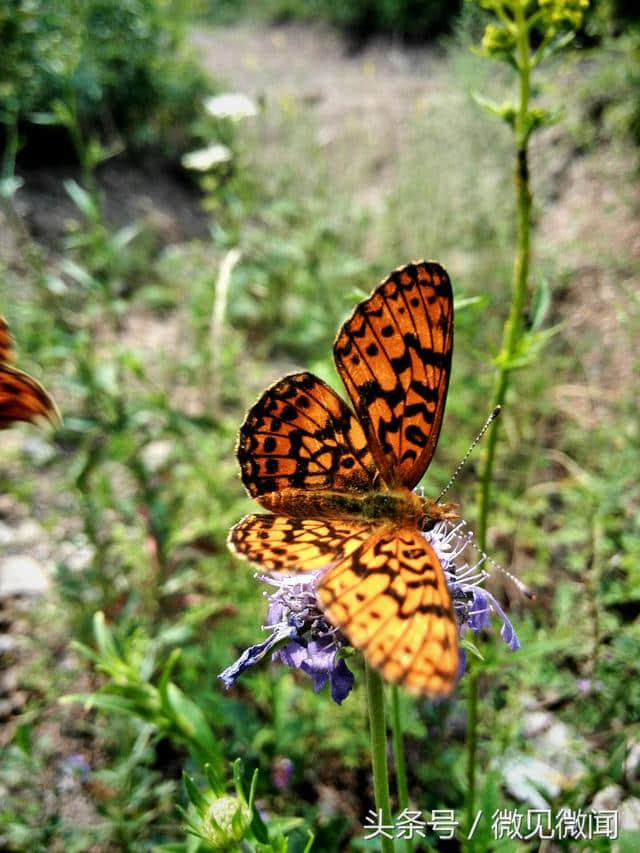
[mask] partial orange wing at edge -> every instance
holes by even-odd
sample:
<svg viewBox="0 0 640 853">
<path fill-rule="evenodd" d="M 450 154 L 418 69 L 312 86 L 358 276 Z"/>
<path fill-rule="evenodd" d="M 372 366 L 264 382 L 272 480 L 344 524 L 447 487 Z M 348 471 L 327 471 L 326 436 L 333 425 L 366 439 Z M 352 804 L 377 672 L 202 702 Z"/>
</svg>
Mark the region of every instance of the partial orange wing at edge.
<svg viewBox="0 0 640 853">
<path fill-rule="evenodd" d="M 0 430 L 8 428 L 15 422 L 35 422 L 40 418 L 44 418 L 55 424 L 60 421 L 60 415 L 54 400 L 39 382 L 27 373 L 9 365 L 13 356 L 9 329 L 6 320 L 0 316 Z"/>
<path fill-rule="evenodd" d="M 13 359 L 12 352 L 11 339 L 8 325 L 4 317 L 0 316 L 0 363 L 11 363 Z"/>
</svg>

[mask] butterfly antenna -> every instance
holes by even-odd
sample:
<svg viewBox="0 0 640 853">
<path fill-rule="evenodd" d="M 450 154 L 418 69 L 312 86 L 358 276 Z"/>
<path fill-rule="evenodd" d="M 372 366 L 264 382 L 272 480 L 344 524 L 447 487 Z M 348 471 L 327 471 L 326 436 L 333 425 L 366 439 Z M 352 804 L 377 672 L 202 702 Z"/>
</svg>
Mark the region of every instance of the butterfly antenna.
<svg viewBox="0 0 640 853">
<path fill-rule="evenodd" d="M 491 557 L 479 549 L 475 542 L 470 543 L 494 569 L 499 572 L 512 582 L 515 586 L 528 600 L 535 600 L 535 595 L 523 581 L 518 578 L 512 573 L 504 568 Z"/>
<path fill-rule="evenodd" d="M 501 410 L 501 406 L 496 406 L 487 419 L 484 425 L 473 441 L 454 471 L 451 477 L 437 498 L 436 503 L 440 502 L 442 498 L 447 492 L 456 480 L 471 454 L 490 426 L 498 416 Z"/>
<path fill-rule="evenodd" d="M 529 600 L 535 600 L 536 596 L 523 581 L 504 568 L 485 552 L 479 548 L 473 538 L 473 534 L 469 529 L 468 544 L 482 557 L 482 563 L 487 563 L 494 569 L 499 572 L 512 582 L 515 587 Z M 468 528 L 467 522 L 463 519 L 458 522 L 460 526 Z"/>
</svg>

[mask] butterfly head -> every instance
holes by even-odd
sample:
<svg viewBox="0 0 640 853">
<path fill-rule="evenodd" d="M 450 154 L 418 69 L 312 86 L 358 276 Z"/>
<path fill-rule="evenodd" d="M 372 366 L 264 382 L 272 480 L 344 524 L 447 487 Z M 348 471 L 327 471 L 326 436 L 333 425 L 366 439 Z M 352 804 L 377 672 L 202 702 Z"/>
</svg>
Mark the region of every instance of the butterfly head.
<svg viewBox="0 0 640 853">
<path fill-rule="evenodd" d="M 420 526 L 423 531 L 431 530 L 437 523 L 444 521 L 457 521 L 460 517 L 458 513 L 458 505 L 453 503 L 440 503 L 429 498 L 421 497 L 423 513 Z"/>
</svg>

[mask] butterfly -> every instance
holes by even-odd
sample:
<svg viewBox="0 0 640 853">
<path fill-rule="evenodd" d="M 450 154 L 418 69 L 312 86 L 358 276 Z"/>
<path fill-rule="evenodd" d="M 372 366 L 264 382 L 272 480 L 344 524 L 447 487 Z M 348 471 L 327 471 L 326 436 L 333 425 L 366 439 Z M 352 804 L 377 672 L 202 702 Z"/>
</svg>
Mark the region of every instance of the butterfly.
<svg viewBox="0 0 640 853">
<path fill-rule="evenodd" d="M 438 263 L 419 261 L 394 270 L 365 301 L 359 303 L 339 331 L 333 349 L 335 365 L 350 398 L 353 410 L 321 379 L 306 371 L 287 375 L 268 388 L 248 412 L 239 432 L 237 451 L 242 480 L 250 496 L 271 513 L 248 515 L 232 528 L 228 542 L 230 549 L 268 573 L 323 570 L 315 593 L 326 617 L 385 679 L 419 694 L 437 697 L 448 695 L 458 681 L 459 661 L 456 620 L 444 573 L 437 555 L 422 533 L 440 521 L 457 518 L 453 504 L 441 505 L 412 492 L 431 462 L 440 431 L 450 374 L 453 342 L 453 294 L 447 273 Z"/>
<path fill-rule="evenodd" d="M 11 340 L 8 326 L 4 318 L 0 316 L 0 429 L 5 429 L 18 421 L 34 422 L 42 416 L 54 424 L 60 421 L 58 409 L 52 397 L 38 381 L 25 372 L 11 366 L 12 358 Z"/>
</svg>

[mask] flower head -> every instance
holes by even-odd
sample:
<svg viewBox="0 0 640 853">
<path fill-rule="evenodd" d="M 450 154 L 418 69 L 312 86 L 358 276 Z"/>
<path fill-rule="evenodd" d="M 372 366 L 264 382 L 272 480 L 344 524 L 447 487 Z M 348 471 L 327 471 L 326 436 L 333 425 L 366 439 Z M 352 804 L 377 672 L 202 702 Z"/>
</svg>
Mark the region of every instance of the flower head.
<svg viewBox="0 0 640 853">
<path fill-rule="evenodd" d="M 206 98 L 204 105 L 206 112 L 217 118 L 228 118 L 236 121 L 245 118 L 250 118 L 256 116 L 258 112 L 257 104 L 248 96 L 242 93 L 224 93 Z"/>
<path fill-rule="evenodd" d="M 281 576 L 256 575 L 258 579 L 275 589 L 268 596 L 269 604 L 266 629 L 272 632 L 267 639 L 250 647 L 218 676 L 229 689 L 241 673 L 272 652 L 272 659 L 301 670 L 311 677 L 316 693 L 329 681 L 332 698 L 340 705 L 353 687 L 354 677 L 339 653 L 349 642 L 326 618 L 319 606 L 316 595 L 317 584 L 328 569 Z M 440 522 L 424 535 L 436 554 L 444 571 L 456 614 L 460 637 L 470 630 L 477 633 L 488 627 L 490 613 L 495 612 L 502 621 L 501 637 L 511 650 L 516 650 L 520 645 L 514 628 L 494 596 L 480 586 L 489 574 L 482 567 L 486 556 L 470 566 L 465 557 L 472 535 L 463 533 L 464 521 L 452 526 L 447 522 Z M 460 651 L 460 676 L 465 671 L 465 653 Z"/>
<path fill-rule="evenodd" d="M 463 636 L 468 630 L 478 633 L 489 626 L 491 612 L 495 613 L 502 620 L 501 637 L 512 651 L 518 650 L 520 645 L 515 629 L 502 608 L 493 595 L 481 586 L 484 581 L 490 574 L 482 568 L 487 558 L 485 554 L 471 566 L 465 559 L 465 554 L 472 540 L 472 533 L 462 533 L 466 526 L 464 521 L 452 526 L 447 522 L 441 522 L 425 535 L 439 558 L 448 584 L 457 618 L 459 634 Z"/>
<path fill-rule="evenodd" d="M 316 693 L 329 681 L 332 698 L 340 705 L 353 687 L 353 675 L 338 654 L 347 642 L 337 629 L 328 623 L 317 602 L 316 588 L 323 571 L 317 571 L 277 577 L 258 575 L 259 579 L 276 589 L 268 596 L 269 604 L 266 628 L 272 632 L 268 639 L 247 649 L 236 662 L 222 672 L 219 676 L 228 689 L 242 672 L 273 651 L 273 658 L 288 666 L 300 669 L 311 677 Z"/>
<path fill-rule="evenodd" d="M 251 811 L 245 802 L 231 795 L 223 795 L 212 801 L 209 806 L 202 824 L 204 831 L 204 837 L 218 850 L 230 850 L 236 847 L 237 842 L 243 839 L 251 820 Z"/>
<path fill-rule="evenodd" d="M 188 169 L 204 172 L 211 170 L 214 167 L 231 161 L 233 156 L 231 149 L 227 146 L 221 143 L 214 143 L 205 148 L 194 150 L 184 154 L 181 161 L 183 166 Z"/>
<path fill-rule="evenodd" d="M 275 758 L 272 764 L 271 771 L 271 779 L 278 791 L 282 792 L 288 790 L 291 782 L 294 770 L 294 765 L 291 759 L 285 756 L 280 755 Z"/>
</svg>

